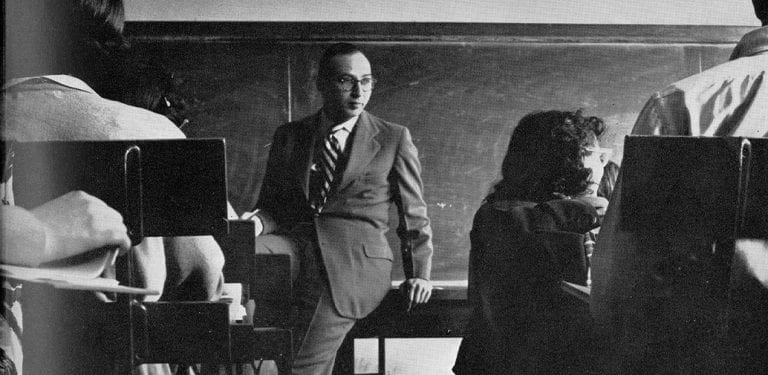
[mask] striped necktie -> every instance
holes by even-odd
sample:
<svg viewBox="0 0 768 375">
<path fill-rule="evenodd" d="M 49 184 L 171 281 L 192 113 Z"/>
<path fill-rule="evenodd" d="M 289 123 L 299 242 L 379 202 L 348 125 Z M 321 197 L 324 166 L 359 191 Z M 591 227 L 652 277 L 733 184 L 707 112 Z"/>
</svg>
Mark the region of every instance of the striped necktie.
<svg viewBox="0 0 768 375">
<path fill-rule="evenodd" d="M 343 154 L 339 143 L 335 135 L 338 131 L 347 131 L 343 126 L 337 126 L 332 129 L 324 139 L 322 151 L 319 156 L 319 162 L 316 163 L 320 174 L 317 189 L 311 204 L 311 208 L 319 214 L 322 210 L 332 186 L 333 181 L 336 174 L 340 156 Z"/>
</svg>

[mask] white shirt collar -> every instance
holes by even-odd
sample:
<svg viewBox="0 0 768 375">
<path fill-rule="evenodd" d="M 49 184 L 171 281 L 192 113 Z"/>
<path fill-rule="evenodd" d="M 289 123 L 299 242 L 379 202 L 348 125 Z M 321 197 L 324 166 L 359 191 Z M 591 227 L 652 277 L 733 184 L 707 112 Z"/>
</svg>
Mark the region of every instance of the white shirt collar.
<svg viewBox="0 0 768 375">
<path fill-rule="evenodd" d="M 359 118 L 359 115 L 351 118 L 339 124 L 332 124 L 332 122 L 325 114 L 325 112 L 321 112 L 321 122 L 322 128 L 337 128 L 342 127 L 347 130 L 348 133 L 351 133 Z"/>
</svg>

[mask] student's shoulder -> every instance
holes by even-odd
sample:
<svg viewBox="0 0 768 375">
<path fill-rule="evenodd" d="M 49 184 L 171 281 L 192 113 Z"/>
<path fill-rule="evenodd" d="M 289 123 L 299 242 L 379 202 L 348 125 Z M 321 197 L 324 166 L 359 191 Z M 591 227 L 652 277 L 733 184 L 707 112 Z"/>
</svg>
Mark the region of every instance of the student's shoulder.
<svg viewBox="0 0 768 375">
<path fill-rule="evenodd" d="M 517 218 L 521 219 L 530 217 L 533 213 L 537 204 L 535 202 L 513 199 L 504 199 L 491 202 L 486 202 L 481 205 L 476 214 L 477 217 L 495 220 L 499 218 L 504 218 L 504 220 L 509 220 L 512 218 Z"/>
<path fill-rule="evenodd" d="M 179 130 L 174 123 L 164 116 L 145 109 L 110 100 L 103 99 L 102 105 L 104 109 L 105 122 L 111 123 L 120 138 L 137 139 L 168 139 L 185 138 L 184 133 Z"/>
<path fill-rule="evenodd" d="M 473 230 L 477 234 L 495 236 L 499 232 L 513 233 L 518 234 L 523 232 L 527 232 L 531 224 L 535 222 L 536 214 L 535 207 L 537 203 L 517 200 L 503 200 L 483 203 L 475 214 L 473 221 Z"/>
<path fill-rule="evenodd" d="M 768 71 L 768 54 L 764 54 L 753 56 L 740 58 L 720 64 L 696 74 L 689 76 L 671 84 L 657 93 L 657 97 L 664 97 L 680 93 L 684 93 L 689 96 L 700 96 L 715 95 L 721 92 L 723 86 L 747 88 L 759 83 Z"/>
</svg>

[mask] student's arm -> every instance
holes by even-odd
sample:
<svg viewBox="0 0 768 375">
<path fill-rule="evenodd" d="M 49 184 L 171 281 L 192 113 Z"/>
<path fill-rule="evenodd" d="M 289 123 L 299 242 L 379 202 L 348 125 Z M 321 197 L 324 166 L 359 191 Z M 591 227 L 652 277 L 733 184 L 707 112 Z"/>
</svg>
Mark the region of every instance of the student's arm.
<svg viewBox="0 0 768 375">
<path fill-rule="evenodd" d="M 118 247 L 124 252 L 130 248 L 130 241 L 121 215 L 101 200 L 82 191 L 72 191 L 31 210 L 15 206 L 0 206 L 1 217 L 0 242 L 2 246 L 0 257 L 1 263 L 34 267 L 46 262 L 61 259 L 106 246 Z"/>
</svg>

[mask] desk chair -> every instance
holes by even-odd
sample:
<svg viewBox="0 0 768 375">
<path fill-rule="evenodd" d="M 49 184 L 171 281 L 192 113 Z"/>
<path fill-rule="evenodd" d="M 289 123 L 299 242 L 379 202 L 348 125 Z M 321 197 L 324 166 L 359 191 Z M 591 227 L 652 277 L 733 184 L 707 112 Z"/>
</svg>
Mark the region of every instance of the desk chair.
<svg viewBox="0 0 768 375">
<path fill-rule="evenodd" d="M 65 142 L 17 142 L 10 145 L 14 159 L 14 194 L 17 205 L 30 208 L 73 190 L 82 190 L 101 199 L 122 214 L 132 241 L 138 244 L 144 237 L 162 236 L 210 235 L 227 232 L 225 148 L 223 139 L 181 139 L 174 140 L 73 141 Z M 81 373 L 91 365 L 103 367 L 93 373 L 132 372 L 133 366 L 143 363 L 183 363 L 226 362 L 230 361 L 228 313 L 224 303 L 142 303 L 125 294 L 115 303 L 101 303 L 88 293 L 56 290 L 45 283 L 25 283 L 25 341 L 26 359 L 34 366 L 25 368 L 28 373 Z M 132 251 L 127 257 L 128 286 L 132 286 Z M 77 347 L 92 348 L 99 353 L 87 353 Z"/>
<path fill-rule="evenodd" d="M 766 346 L 764 336 L 755 341 L 753 334 L 763 335 L 768 308 L 766 290 L 750 272 L 756 265 L 746 266 L 750 253 L 765 254 L 765 250 L 749 243 L 762 244 L 768 236 L 767 201 L 768 183 L 768 141 L 756 138 L 716 137 L 628 136 L 625 141 L 619 199 L 614 195 L 611 204 L 617 217 L 605 249 L 616 246 L 604 274 L 610 274 L 611 290 L 602 298 L 611 300 L 610 334 L 616 338 L 614 346 L 618 353 L 612 361 L 618 372 L 627 371 L 650 373 L 759 373 L 765 371 Z"/>
<path fill-rule="evenodd" d="M 255 306 L 243 323 L 230 325 L 231 343 L 231 364 L 250 364 L 255 371 L 263 360 L 275 360 L 280 374 L 290 374 L 292 363 L 292 333 L 289 325 L 293 310 L 290 257 L 286 254 L 255 254 L 255 222 L 248 220 L 231 220 L 229 236 L 217 239 L 225 255 L 224 277 L 227 282 L 243 284 L 243 290 L 246 301 L 253 300 Z M 239 366 L 235 365 L 233 372 L 237 375 Z"/>
</svg>

